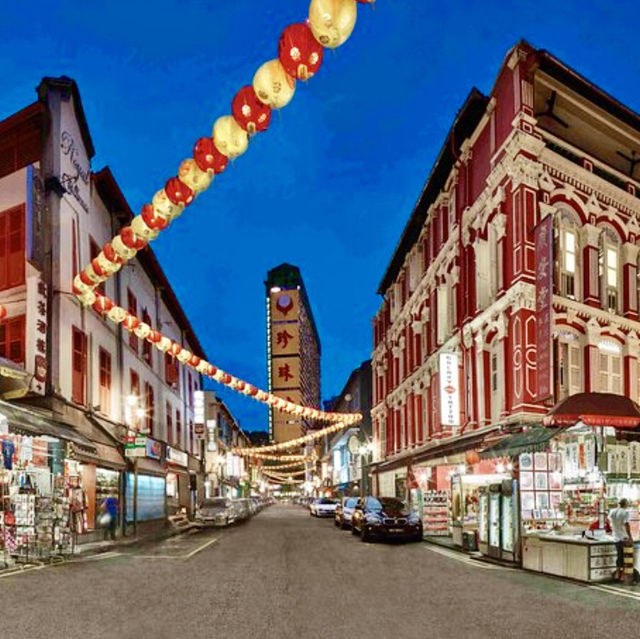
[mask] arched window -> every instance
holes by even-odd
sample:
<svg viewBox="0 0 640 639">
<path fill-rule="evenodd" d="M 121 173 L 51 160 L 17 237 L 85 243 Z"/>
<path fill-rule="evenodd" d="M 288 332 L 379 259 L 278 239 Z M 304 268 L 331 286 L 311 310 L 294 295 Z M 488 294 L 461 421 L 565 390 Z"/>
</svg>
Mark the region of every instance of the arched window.
<svg viewBox="0 0 640 639">
<path fill-rule="evenodd" d="M 580 281 L 579 272 L 580 256 L 578 230 L 580 223 L 577 213 L 568 207 L 563 207 L 559 209 L 557 230 L 558 264 L 558 291 L 560 295 L 573 299 L 579 299 L 579 285 Z"/>
<path fill-rule="evenodd" d="M 619 312 L 620 295 L 618 293 L 620 286 L 620 238 L 617 232 L 610 227 L 605 226 L 600 237 L 599 258 L 600 294 L 602 305 L 604 309 L 614 313 Z"/>
</svg>

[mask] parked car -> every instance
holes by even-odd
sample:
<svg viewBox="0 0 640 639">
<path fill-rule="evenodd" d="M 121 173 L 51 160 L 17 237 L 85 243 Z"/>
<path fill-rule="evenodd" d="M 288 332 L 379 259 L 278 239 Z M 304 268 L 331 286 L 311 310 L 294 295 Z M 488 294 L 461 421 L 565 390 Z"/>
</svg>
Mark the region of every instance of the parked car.
<svg viewBox="0 0 640 639">
<path fill-rule="evenodd" d="M 353 514 L 358 501 L 358 497 L 344 497 L 337 506 L 334 515 L 334 521 L 336 526 L 342 529 L 347 529 L 351 528 L 351 523 Z"/>
<path fill-rule="evenodd" d="M 196 507 L 195 516 L 196 522 L 205 525 L 228 525 L 232 523 L 236 520 L 236 512 L 230 499 L 221 497 L 215 497 L 217 498 L 205 499 Z"/>
<path fill-rule="evenodd" d="M 232 499 L 233 506 L 236 516 L 236 521 L 242 521 L 248 519 L 250 516 L 250 510 L 246 499 Z"/>
<path fill-rule="evenodd" d="M 359 499 L 352 516 L 352 533 L 361 535 L 363 541 L 370 541 L 376 539 L 400 539 L 410 541 L 418 541 L 423 539 L 423 524 L 418 514 L 412 512 L 404 502 L 395 498 L 370 496 Z"/>
<path fill-rule="evenodd" d="M 319 498 L 315 498 L 311 497 L 313 498 L 309 498 L 307 505 L 306 505 L 310 512 L 310 514 L 313 514 L 312 509 L 314 504 L 318 499 Z"/>
<path fill-rule="evenodd" d="M 321 498 L 314 501 L 314 503 L 310 507 L 310 514 L 319 517 L 333 517 L 337 506 L 337 500 L 329 498 Z"/>
</svg>

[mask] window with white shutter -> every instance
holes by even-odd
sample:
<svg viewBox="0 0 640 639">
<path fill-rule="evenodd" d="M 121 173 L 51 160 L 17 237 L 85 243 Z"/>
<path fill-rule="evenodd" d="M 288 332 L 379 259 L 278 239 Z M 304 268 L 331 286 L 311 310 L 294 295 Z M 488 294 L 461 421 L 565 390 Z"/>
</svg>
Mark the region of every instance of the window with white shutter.
<svg viewBox="0 0 640 639">
<path fill-rule="evenodd" d="M 564 342 L 559 342 L 558 360 L 560 394 L 560 398 L 563 399 L 571 395 L 581 392 L 583 388 L 582 379 L 582 349 L 580 343 Z"/>
<path fill-rule="evenodd" d="M 476 286 L 476 293 L 477 309 L 482 310 L 488 306 L 490 297 L 490 259 L 488 241 L 478 239 L 475 244 Z"/>
<path fill-rule="evenodd" d="M 448 287 L 444 285 L 440 285 L 437 290 L 437 306 L 438 310 L 437 327 L 437 338 L 438 344 L 442 344 L 445 342 L 450 330 L 450 319 L 449 317 L 450 311 Z"/>
<path fill-rule="evenodd" d="M 599 392 L 604 392 L 618 394 L 622 394 L 623 385 L 622 382 L 622 358 L 619 352 L 621 347 L 610 342 L 604 342 L 599 345 L 599 368 L 598 372 Z"/>
</svg>

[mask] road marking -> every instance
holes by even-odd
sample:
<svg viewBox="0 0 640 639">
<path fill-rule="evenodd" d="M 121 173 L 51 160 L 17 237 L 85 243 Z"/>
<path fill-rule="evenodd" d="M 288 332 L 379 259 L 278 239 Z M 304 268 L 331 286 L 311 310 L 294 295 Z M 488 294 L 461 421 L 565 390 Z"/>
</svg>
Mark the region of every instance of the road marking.
<svg viewBox="0 0 640 639">
<path fill-rule="evenodd" d="M 621 588 L 604 584 L 591 584 L 587 586 L 592 589 L 608 593 L 617 596 L 629 598 L 640 601 L 640 592 L 629 592 L 621 589 Z"/>
<path fill-rule="evenodd" d="M 431 552 L 433 552 L 467 565 L 487 570 L 512 571 L 515 569 L 488 563 L 472 559 L 455 551 L 451 551 L 431 545 L 422 546 Z"/>
<path fill-rule="evenodd" d="M 191 551 L 186 554 L 176 555 L 132 555 L 132 557 L 147 559 L 189 559 L 198 553 L 204 550 L 218 541 L 221 537 L 221 536 L 209 540 L 200 546 Z"/>
</svg>

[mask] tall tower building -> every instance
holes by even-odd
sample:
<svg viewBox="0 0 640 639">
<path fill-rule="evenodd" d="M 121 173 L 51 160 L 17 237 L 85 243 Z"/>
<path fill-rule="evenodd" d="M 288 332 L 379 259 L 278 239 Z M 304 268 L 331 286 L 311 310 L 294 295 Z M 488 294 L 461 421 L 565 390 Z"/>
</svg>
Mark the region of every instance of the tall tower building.
<svg viewBox="0 0 640 639">
<path fill-rule="evenodd" d="M 269 388 L 271 392 L 290 401 L 310 407 L 320 408 L 320 364 L 321 346 L 311 308 L 299 267 L 284 263 L 268 271 L 266 283 L 267 335 L 267 353 Z M 278 443 L 298 437 L 313 425 L 307 420 L 269 408 L 269 436 L 271 441 Z"/>
</svg>

